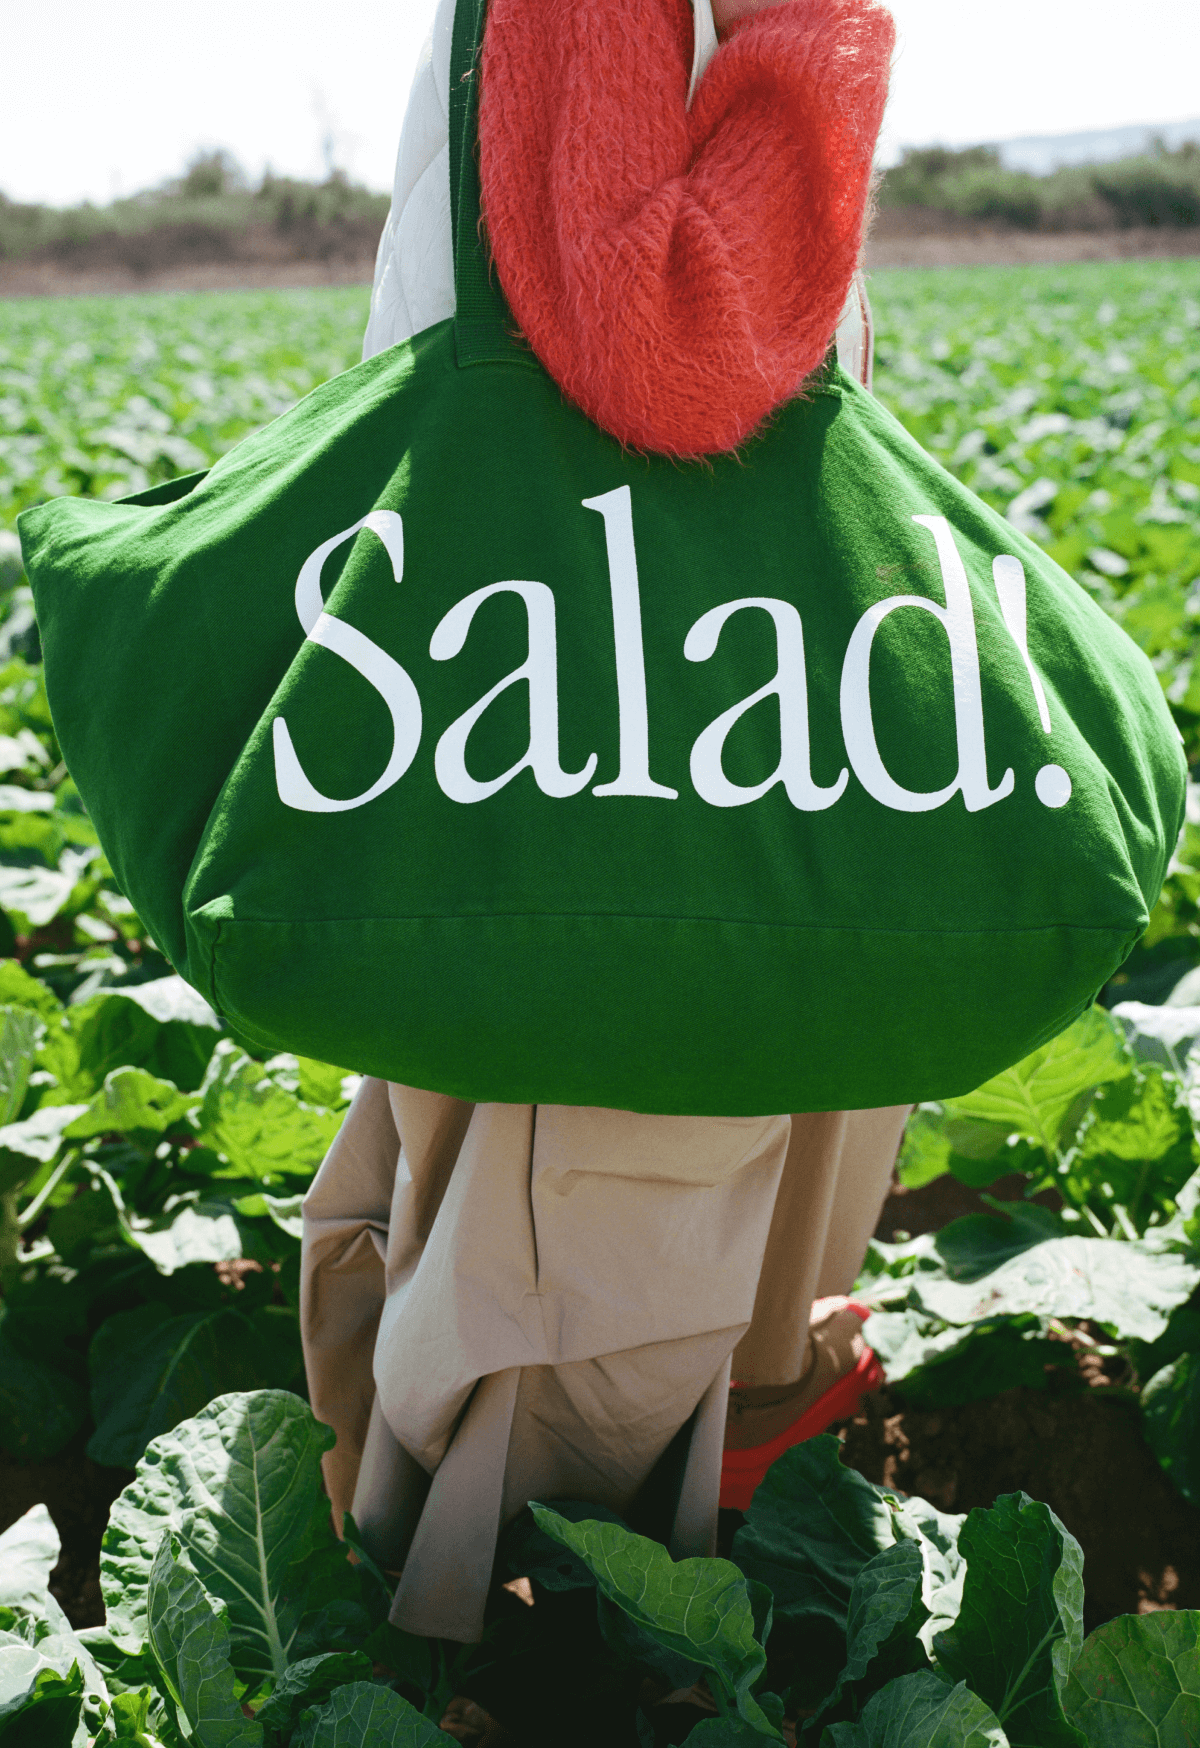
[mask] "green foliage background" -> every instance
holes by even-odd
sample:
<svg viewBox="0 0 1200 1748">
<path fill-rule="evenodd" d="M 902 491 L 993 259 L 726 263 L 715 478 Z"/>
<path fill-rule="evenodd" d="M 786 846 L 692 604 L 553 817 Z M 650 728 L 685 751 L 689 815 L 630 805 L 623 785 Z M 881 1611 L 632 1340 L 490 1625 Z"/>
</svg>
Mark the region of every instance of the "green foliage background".
<svg viewBox="0 0 1200 1748">
<path fill-rule="evenodd" d="M 705 1673 L 718 1713 L 693 1730 L 699 1744 L 777 1741 L 784 1710 L 818 1748 L 1147 1740 L 1200 1707 L 1200 1615 L 1121 1617 L 1082 1645 L 1079 1548 L 1045 1506 L 1015 1495 L 963 1521 L 899 1500 L 841 1466 L 835 1440 L 790 1450 L 757 1494 L 731 1561 L 674 1562 L 592 1508 L 522 1514 L 500 1549 L 511 1576 L 530 1576 L 558 1602 L 492 1619 L 484 1646 L 467 1651 L 408 1639 L 385 1622 L 391 1586 L 368 1561 L 352 1568 L 335 1542 L 316 1478 L 326 1440 L 295 1394 L 303 1391 L 296 1314 L 300 1199 L 353 1094 L 354 1076 L 288 1055 L 259 1062 L 174 975 L 117 887 L 55 744 L 14 530 L 20 508 L 65 491 L 117 498 L 212 460 L 359 354 L 365 290 L 0 303 L 0 1451 L 35 1461 L 85 1444 L 94 1461 L 131 1467 L 157 1441 L 118 1504 L 104 1542 L 108 1627 L 75 1636 L 44 1589 L 58 1540 L 43 1511 L 6 1531 L 0 1566 L 0 1728 L 14 1739 L 177 1746 L 185 1740 L 309 1747 L 366 1739 L 433 1743 L 446 1700 L 456 1691 L 504 1710 L 569 1692 L 590 1713 L 579 1739 L 613 1742 L 649 1739 L 641 1702 Z M 1098 1011 L 967 1099 L 921 1109 L 909 1127 L 901 1174 L 917 1185 L 948 1170 L 978 1189 L 1020 1172 L 1030 1197 L 1056 1191 L 1061 1212 L 1027 1201 L 996 1204 L 927 1238 L 872 1249 L 860 1290 L 874 1309 L 867 1335 L 913 1402 L 951 1403 L 1017 1385 L 1039 1386 L 1074 1339 L 1121 1356 L 1144 1383 L 1144 1426 L 1159 1459 L 1185 1497 L 1200 1501 L 1200 1005 L 1139 1009 L 1141 1018 Z M 951 470 L 1040 541 L 1151 655 L 1192 758 L 1200 755 L 1200 270 L 1191 263 L 877 275 L 878 393 Z M 1200 807 L 1188 826 L 1148 938 L 1108 996 L 1163 1001 L 1200 957 Z M 272 1448 L 284 1491 L 300 1476 L 296 1522 L 259 1535 L 262 1525 L 235 1526 L 210 1561 L 186 1479 L 195 1450 L 236 1471 Z M 264 1549 L 257 1585 L 227 1582 L 234 1530 L 252 1529 Z"/>
<path fill-rule="evenodd" d="M 1109 611 L 1154 662 L 1194 767 L 1200 752 L 1200 262 L 1180 261 L 877 273 L 871 284 L 878 322 L 876 393 L 942 464 L 1037 541 Z M 1148 933 L 1117 981 L 1123 994 L 1161 1001 L 1200 952 L 1200 837 L 1191 823 Z"/>
<path fill-rule="evenodd" d="M 228 1395 L 158 1439 L 113 1507 L 100 1556 L 107 1625 L 74 1633 L 45 1586 L 59 1543 L 43 1506 L 0 1535 L 0 1727 L 11 1741 L 81 1748 L 124 1742 L 150 1748 L 357 1748 L 358 1744 L 429 1748 L 453 1740 L 438 1726 L 453 1695 L 467 1696 L 505 1724 L 507 1739 L 538 1747 L 568 1738 L 582 1748 L 647 1748 L 685 1739 L 699 1748 L 753 1748 L 788 1741 L 802 1748 L 1077 1748 L 1191 1741 L 1200 1699 L 1200 1612 L 1118 1617 L 1084 1639 L 1081 1548 L 1050 1509 L 1019 1493 L 957 1518 L 875 1486 L 841 1465 L 837 1440 L 826 1435 L 787 1451 L 759 1490 L 727 1559 L 678 1560 L 601 1509 L 561 1500 L 561 1511 L 533 1503 L 504 1529 L 496 1575 L 518 1574 L 532 1608 L 496 1589 L 479 1645 L 413 1638 L 387 1621 L 392 1583 L 364 1552 L 350 1517 L 339 1545 L 320 1488 L 319 1461 L 330 1435 L 291 1394 L 258 1391 Z"/>
<path fill-rule="evenodd" d="M 358 357 L 369 294 L 358 289 L 0 303 L 0 1266 L 5 1294 L 0 1339 L 0 1445 L 15 1456 L 43 1457 L 78 1437 L 101 1463 L 132 1463 L 150 1438 L 224 1390 L 303 1383 L 294 1321 L 300 1197 L 353 1089 L 340 1070 L 283 1057 L 261 1065 L 180 984 L 117 888 L 53 738 L 14 525 L 21 508 L 63 492 L 116 498 L 205 465 Z M 1200 755 L 1200 268 L 1178 263 L 878 274 L 872 284 L 878 319 L 877 391 L 920 441 L 974 489 L 1044 545 L 1150 654 L 1193 759 Z M 1099 1041 L 1063 1040 L 1056 1105 L 1032 1118 L 1047 1070 L 1025 1064 L 1011 1090 L 922 1111 L 912 1124 L 903 1167 L 910 1183 L 950 1170 L 981 1187 L 1013 1168 L 1065 1196 L 1070 1223 L 975 1235 L 990 1260 L 1081 1233 L 1137 1239 L 1170 1223 L 1194 1162 L 1190 1077 L 1183 1060 L 1133 1062 L 1115 1028 Z M 1015 1301 L 997 1330 L 935 1315 L 929 1292 L 909 1292 L 907 1271 L 943 1267 L 926 1257 L 887 1264 L 906 1278 L 886 1306 L 895 1363 L 945 1397 L 964 1367 L 979 1380 L 981 1340 L 1004 1377 L 1040 1377 L 1047 1321 Z M 1143 944 L 1109 993 L 1161 1001 L 1200 956 L 1200 808 Z M 1169 1444 L 1191 1382 L 1187 1366 L 1154 1420 Z"/>
</svg>

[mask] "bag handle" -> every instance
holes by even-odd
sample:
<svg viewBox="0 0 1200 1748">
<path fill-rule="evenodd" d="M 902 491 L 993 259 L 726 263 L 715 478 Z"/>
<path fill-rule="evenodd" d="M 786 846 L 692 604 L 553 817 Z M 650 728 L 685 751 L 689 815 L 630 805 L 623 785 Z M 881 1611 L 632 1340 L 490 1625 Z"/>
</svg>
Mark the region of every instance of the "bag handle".
<svg viewBox="0 0 1200 1748">
<path fill-rule="evenodd" d="M 449 164 L 456 301 L 455 328 L 456 354 L 458 367 L 495 362 L 520 363 L 540 370 L 534 355 L 514 339 L 515 323 L 503 295 L 492 274 L 480 240 L 481 184 L 478 157 L 479 74 L 488 0 L 456 0 L 450 64 Z"/>
</svg>

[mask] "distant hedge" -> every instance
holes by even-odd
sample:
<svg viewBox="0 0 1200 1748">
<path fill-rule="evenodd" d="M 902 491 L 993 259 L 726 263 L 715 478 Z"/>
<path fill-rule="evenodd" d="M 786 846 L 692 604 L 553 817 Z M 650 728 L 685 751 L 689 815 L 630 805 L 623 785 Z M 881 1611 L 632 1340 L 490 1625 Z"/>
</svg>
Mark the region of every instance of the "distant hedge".
<svg viewBox="0 0 1200 1748">
<path fill-rule="evenodd" d="M 1003 168 L 997 148 L 982 146 L 957 151 L 941 148 L 906 150 L 900 163 L 886 173 L 879 191 L 880 208 L 921 208 L 969 219 L 994 221 L 1031 231 L 1100 230 L 1138 226 L 1200 226 L 1200 145 L 1189 141 L 1174 151 L 1164 149 L 1106 164 L 1065 168 L 1043 176 Z"/>
<path fill-rule="evenodd" d="M 387 215 L 390 197 L 357 186 L 336 170 L 321 184 L 267 174 L 253 189 L 230 154 L 218 150 L 195 158 L 181 178 L 103 207 L 89 203 L 66 209 L 9 201 L 0 192 L 0 259 L 40 258 L 78 265 L 121 264 L 147 273 L 175 260 L 219 260 L 241 256 L 252 237 L 256 254 L 265 248 L 284 257 L 316 259 L 372 253 Z"/>
<path fill-rule="evenodd" d="M 101 208 L 90 203 L 66 209 L 12 202 L 0 192 L 0 259 L 43 259 L 74 268 L 122 267 L 147 275 L 173 265 L 241 259 L 359 260 L 374 253 L 390 198 L 356 185 L 336 170 L 321 183 L 268 175 L 254 188 L 227 152 L 215 151 L 195 157 L 181 178 Z M 1200 145 L 1190 142 L 1173 151 L 1164 149 L 1107 164 L 1065 168 L 1043 177 L 1004 168 L 996 147 L 909 149 L 881 181 L 877 198 L 882 209 L 902 209 L 1035 231 L 1108 230 L 1138 226 L 1200 226 Z"/>
</svg>

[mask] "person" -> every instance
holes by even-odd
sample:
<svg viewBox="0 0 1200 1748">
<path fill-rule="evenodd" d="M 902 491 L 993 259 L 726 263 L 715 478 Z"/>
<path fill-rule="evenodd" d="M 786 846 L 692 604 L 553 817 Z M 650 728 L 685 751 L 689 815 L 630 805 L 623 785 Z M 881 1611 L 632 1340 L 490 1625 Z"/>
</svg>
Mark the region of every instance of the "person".
<svg viewBox="0 0 1200 1748">
<path fill-rule="evenodd" d="M 366 1079 L 305 1201 L 301 1327 L 313 1409 L 338 1435 L 324 1467 L 336 1523 L 351 1508 L 367 1548 L 399 1579 L 391 1619 L 409 1632 L 469 1642 L 480 1637 L 498 1533 L 531 1499 L 581 1498 L 646 1524 L 679 1558 L 715 1550 L 718 1500 L 744 1505 L 771 1457 L 830 1421 L 878 1378 L 848 1294 L 885 1197 L 909 1108 L 724 1117 L 477 1102 Z M 491 0 L 482 63 L 480 154 L 484 217 L 496 274 L 522 333 L 567 396 L 630 448 L 689 457 L 738 448 L 821 362 L 844 314 L 839 342 L 860 378 L 870 369 L 859 261 L 893 40 L 891 17 L 873 0 Z M 441 0 L 404 124 L 391 213 L 381 241 L 364 357 L 454 314 L 447 115 L 454 0 Z"/>
</svg>

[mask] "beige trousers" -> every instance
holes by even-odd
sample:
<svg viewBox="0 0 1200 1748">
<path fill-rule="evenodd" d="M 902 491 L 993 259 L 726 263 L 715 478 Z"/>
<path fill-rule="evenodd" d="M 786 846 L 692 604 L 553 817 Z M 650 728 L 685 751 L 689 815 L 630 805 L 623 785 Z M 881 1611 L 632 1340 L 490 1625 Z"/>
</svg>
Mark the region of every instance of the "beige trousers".
<svg viewBox="0 0 1200 1748">
<path fill-rule="evenodd" d="M 480 1105 L 366 1079 L 305 1201 L 301 1320 L 312 1408 L 338 1435 L 324 1468 L 336 1519 L 350 1508 L 369 1548 L 387 1568 L 402 1572 L 391 1618 L 405 1630 L 469 1642 L 479 1637 L 498 1531 L 532 1498 L 578 1497 L 628 1513 L 680 1429 L 688 1427 L 671 1521 L 661 1526 L 676 1558 L 713 1551 L 729 1370 L 747 1383 L 791 1383 L 802 1370 L 812 1297 L 849 1288 L 879 1214 L 908 1109 L 732 1119 L 657 1116 L 575 1107 Z"/>
</svg>

